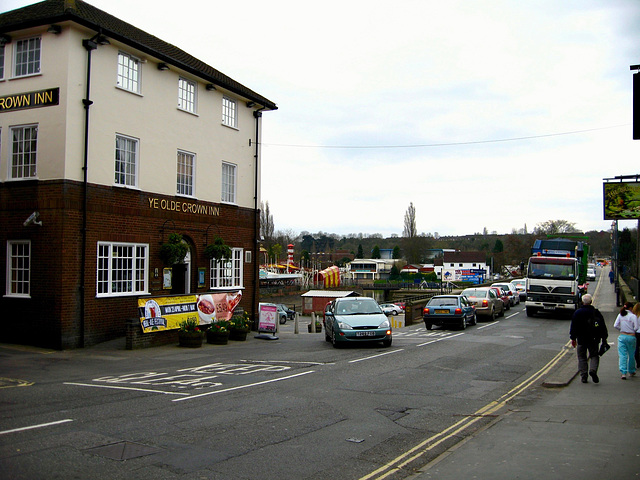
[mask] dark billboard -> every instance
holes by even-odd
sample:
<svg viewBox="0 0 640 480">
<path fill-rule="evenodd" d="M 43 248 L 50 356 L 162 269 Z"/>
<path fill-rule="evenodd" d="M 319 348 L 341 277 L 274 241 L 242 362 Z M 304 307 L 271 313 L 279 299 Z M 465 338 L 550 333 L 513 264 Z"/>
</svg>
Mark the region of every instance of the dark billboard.
<svg viewBox="0 0 640 480">
<path fill-rule="evenodd" d="M 604 191 L 603 195 L 604 203 L 604 220 L 611 220 L 640 219 L 640 183 L 636 182 L 612 182 L 610 183 L 604 183 Z"/>
</svg>

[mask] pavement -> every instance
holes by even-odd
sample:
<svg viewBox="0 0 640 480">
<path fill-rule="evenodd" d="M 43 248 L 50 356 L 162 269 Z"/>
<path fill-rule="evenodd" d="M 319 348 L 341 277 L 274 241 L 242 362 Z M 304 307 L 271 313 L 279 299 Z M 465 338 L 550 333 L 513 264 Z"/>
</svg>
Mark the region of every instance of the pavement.
<svg viewBox="0 0 640 480">
<path fill-rule="evenodd" d="M 640 370 L 638 376 L 622 381 L 618 366 L 617 342 L 618 332 L 612 327 L 619 310 L 616 306 L 613 286 L 602 276 L 595 290 L 594 305 L 602 312 L 607 324 L 611 349 L 601 357 L 598 375 L 601 382 L 582 384 L 577 373 L 577 361 L 574 348 L 566 355 L 561 364 L 533 388 L 537 398 L 530 402 L 518 402 L 516 408 L 505 407 L 490 425 L 453 446 L 410 478 L 414 480 L 439 479 L 562 479 L 599 480 L 640 478 Z"/>
</svg>

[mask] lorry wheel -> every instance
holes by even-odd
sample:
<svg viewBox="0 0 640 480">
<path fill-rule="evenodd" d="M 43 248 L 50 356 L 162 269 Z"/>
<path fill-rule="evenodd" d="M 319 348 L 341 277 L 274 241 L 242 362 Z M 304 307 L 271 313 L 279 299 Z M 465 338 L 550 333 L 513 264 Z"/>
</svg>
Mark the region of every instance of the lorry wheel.
<svg viewBox="0 0 640 480">
<path fill-rule="evenodd" d="M 532 317 L 535 315 L 536 311 L 536 309 L 532 307 L 526 307 L 526 313 L 527 317 Z"/>
</svg>

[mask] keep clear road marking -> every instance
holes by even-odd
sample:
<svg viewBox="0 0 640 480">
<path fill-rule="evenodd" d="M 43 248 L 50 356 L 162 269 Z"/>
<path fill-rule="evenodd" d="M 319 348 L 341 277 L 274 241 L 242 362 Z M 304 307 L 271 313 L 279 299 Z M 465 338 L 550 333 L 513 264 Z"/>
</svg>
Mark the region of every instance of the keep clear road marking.
<svg viewBox="0 0 640 480">
<path fill-rule="evenodd" d="M 23 431 L 27 430 L 41 428 L 70 422 L 74 421 L 71 418 L 63 420 L 41 424 L 24 427 L 3 431 L 0 431 L 0 435 L 6 434 Z"/>
<path fill-rule="evenodd" d="M 457 334 L 449 335 L 445 337 L 442 337 L 434 339 L 424 343 L 416 345 L 418 346 L 418 347 L 427 345 L 457 337 L 461 335 L 464 335 L 464 333 L 459 333 Z"/>
<path fill-rule="evenodd" d="M 304 375 L 306 375 L 314 372 L 312 369 L 311 371 L 303 372 L 296 374 L 288 376 L 275 379 L 258 382 L 251 384 L 243 385 L 220 390 L 213 391 L 172 400 L 174 402 L 189 400 L 196 398 L 227 392 L 237 390 L 243 389 L 266 384 L 290 379 Z"/>
<path fill-rule="evenodd" d="M 146 389 L 133 387 L 127 387 L 107 385 L 92 384 L 69 382 L 64 382 L 65 385 L 69 385 L 89 387 L 110 389 L 127 390 L 155 393 L 169 395 L 190 395 L 187 393 L 177 392 L 163 391 L 150 389 Z"/>
</svg>

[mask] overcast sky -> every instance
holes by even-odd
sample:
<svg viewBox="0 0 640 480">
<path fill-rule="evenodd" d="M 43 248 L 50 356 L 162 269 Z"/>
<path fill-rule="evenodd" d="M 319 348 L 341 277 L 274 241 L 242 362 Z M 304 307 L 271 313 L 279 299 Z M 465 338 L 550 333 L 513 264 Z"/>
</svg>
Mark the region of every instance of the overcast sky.
<svg viewBox="0 0 640 480">
<path fill-rule="evenodd" d="M 640 174 L 640 140 L 632 141 L 632 65 L 640 64 L 640 0 L 427 0 L 302 2 L 277 0 L 236 1 L 186 0 L 174 3 L 155 0 L 88 0 L 93 5 L 175 45 L 278 104 L 279 110 L 263 114 L 262 200 L 269 203 L 277 231 L 402 235 L 404 216 L 411 201 L 415 207 L 418 232 L 445 235 L 473 234 L 484 230 L 506 233 L 526 227 L 530 233 L 539 222 L 561 219 L 574 222 L 580 230 L 607 230 L 612 222 L 603 220 L 602 178 Z M 4 0 L 3 11 L 37 2 Z M 635 227 L 635 222 L 621 222 L 621 226 Z"/>
</svg>

